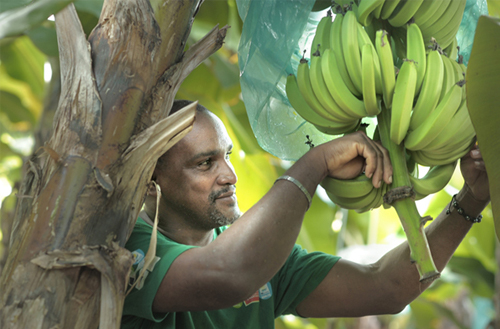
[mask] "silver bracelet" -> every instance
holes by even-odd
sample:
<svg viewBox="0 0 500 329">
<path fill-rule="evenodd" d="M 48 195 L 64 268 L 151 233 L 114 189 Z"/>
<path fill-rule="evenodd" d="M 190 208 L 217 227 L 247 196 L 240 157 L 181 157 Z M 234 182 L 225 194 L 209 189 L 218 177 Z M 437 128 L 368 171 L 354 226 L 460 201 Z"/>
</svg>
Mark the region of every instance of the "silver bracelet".
<svg viewBox="0 0 500 329">
<path fill-rule="evenodd" d="M 283 175 L 276 179 L 275 183 L 280 180 L 284 180 L 289 181 L 296 185 L 304 194 L 308 202 L 308 208 L 307 208 L 308 210 L 311 204 L 312 200 L 312 199 L 310 194 L 304 186 L 296 179 L 288 175 Z"/>
</svg>

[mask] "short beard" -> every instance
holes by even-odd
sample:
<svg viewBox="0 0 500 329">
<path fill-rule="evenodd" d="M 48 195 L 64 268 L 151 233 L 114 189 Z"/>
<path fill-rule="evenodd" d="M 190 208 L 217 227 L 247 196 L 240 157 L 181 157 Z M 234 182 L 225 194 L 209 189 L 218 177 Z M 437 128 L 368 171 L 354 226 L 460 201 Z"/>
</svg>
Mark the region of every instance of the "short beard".
<svg viewBox="0 0 500 329">
<path fill-rule="evenodd" d="M 217 227 L 230 225 L 240 217 L 241 213 L 238 208 L 238 206 L 236 203 L 235 206 L 238 212 L 234 216 L 230 217 L 225 216 L 220 210 L 216 208 L 216 199 L 221 195 L 229 191 L 231 188 L 227 187 L 217 192 L 212 192 L 209 196 L 210 207 L 209 207 L 208 211 L 210 222 L 215 224 Z"/>
</svg>

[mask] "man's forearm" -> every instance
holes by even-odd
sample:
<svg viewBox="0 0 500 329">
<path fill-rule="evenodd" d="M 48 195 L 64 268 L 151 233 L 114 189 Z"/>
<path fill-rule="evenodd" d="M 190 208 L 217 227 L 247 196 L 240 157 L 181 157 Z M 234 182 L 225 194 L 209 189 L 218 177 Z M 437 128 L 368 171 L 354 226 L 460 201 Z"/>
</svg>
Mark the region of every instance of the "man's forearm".
<svg viewBox="0 0 500 329">
<path fill-rule="evenodd" d="M 452 206 L 448 204 L 438 217 L 426 228 L 426 234 L 429 246 L 436 266 L 439 271 L 442 271 L 451 258 L 453 254 L 472 226 L 473 222 L 469 221 Z M 408 244 L 404 243 L 387 254 L 377 263 L 380 266 L 382 274 L 390 278 L 391 286 L 397 293 L 393 295 L 401 298 L 396 301 L 402 305 L 406 305 L 414 299 L 431 284 L 429 283 L 419 283 L 419 275 L 415 266 L 411 263 L 410 256 L 410 250 Z M 458 204 L 464 211 L 464 213 L 472 217 L 477 217 L 490 201 L 485 201 L 475 200 L 469 192 L 467 187 L 464 187 L 456 197 Z M 451 211 L 447 215 L 447 209 Z"/>
</svg>

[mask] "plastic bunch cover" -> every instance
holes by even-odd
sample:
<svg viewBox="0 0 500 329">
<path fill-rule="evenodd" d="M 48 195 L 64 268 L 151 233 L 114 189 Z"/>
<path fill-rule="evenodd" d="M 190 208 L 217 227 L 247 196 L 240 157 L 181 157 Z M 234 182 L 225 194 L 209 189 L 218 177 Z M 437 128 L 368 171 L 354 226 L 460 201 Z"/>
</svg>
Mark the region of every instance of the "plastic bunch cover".
<svg viewBox="0 0 500 329">
<path fill-rule="evenodd" d="M 305 49 L 305 58 L 310 59 L 309 51 L 317 24 L 322 17 L 326 15 L 326 10 L 321 12 L 311 12 L 314 0 L 236 0 L 239 14 L 244 23 L 238 51 L 241 89 L 251 126 L 260 146 L 266 151 L 284 160 L 296 160 L 309 150 L 310 146 L 306 142 L 310 141 L 316 146 L 336 137 L 321 133 L 312 125 L 300 117 L 293 109 L 288 101 L 285 90 L 287 74 L 296 74 L 298 65 Z M 460 52 L 466 63 L 468 62 L 478 18 L 487 13 L 486 0 L 467 0 L 464 16 L 457 36 Z M 372 119 L 366 118 L 367 123 Z"/>
</svg>

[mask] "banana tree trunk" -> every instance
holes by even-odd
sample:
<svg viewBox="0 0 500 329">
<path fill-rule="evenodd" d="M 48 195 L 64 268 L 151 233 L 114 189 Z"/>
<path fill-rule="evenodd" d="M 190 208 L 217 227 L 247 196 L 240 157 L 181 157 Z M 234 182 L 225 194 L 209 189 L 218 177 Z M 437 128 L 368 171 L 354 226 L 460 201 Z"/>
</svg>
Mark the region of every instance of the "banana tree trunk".
<svg viewBox="0 0 500 329">
<path fill-rule="evenodd" d="M 119 328 L 123 302 L 132 257 L 123 247 L 134 225 L 144 199 L 146 188 L 157 158 L 188 132 L 194 119 L 194 105 L 167 118 L 174 96 L 184 78 L 205 59 L 221 47 L 227 30 L 215 27 L 207 36 L 184 52 L 185 45 L 193 20 L 202 0 L 105 0 L 99 22 L 87 41 L 74 7 L 70 5 L 56 15 L 56 27 L 60 54 L 61 94 L 54 120 L 52 137 L 28 161 L 28 169 L 19 191 L 8 256 L 0 278 L 0 328 Z"/>
</svg>

